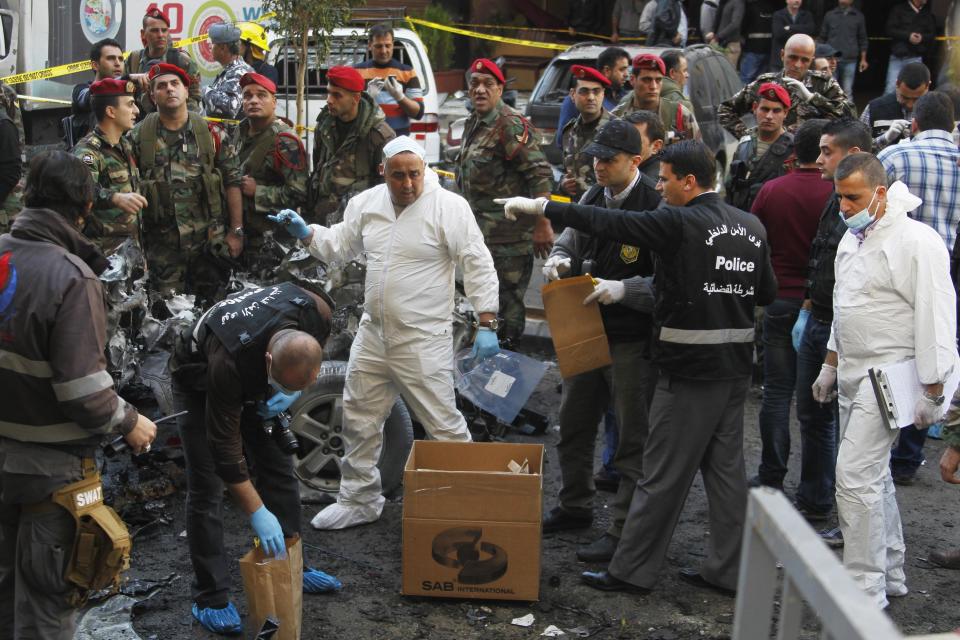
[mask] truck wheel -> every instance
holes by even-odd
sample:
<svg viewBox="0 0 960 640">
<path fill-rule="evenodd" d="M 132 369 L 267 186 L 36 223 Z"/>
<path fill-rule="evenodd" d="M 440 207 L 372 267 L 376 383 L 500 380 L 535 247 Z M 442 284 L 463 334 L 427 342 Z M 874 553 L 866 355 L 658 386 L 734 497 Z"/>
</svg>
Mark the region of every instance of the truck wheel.
<svg viewBox="0 0 960 640">
<path fill-rule="evenodd" d="M 345 451 L 343 436 L 343 393 L 347 364 L 343 361 L 325 361 L 315 384 L 308 388 L 291 408 L 292 419 L 290 428 L 298 437 L 300 448 L 294 459 L 295 473 L 305 485 L 322 492 L 335 494 L 339 492 L 341 459 Z M 383 495 L 389 495 L 401 485 L 404 466 L 413 441 L 413 428 L 409 413 L 402 399 L 398 398 L 384 424 L 382 449 L 378 466 L 380 471 Z"/>
</svg>

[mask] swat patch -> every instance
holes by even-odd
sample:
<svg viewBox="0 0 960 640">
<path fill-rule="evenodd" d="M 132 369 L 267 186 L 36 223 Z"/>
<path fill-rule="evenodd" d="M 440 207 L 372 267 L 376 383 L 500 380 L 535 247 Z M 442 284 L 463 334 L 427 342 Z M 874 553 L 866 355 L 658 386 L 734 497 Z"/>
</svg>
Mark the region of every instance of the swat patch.
<svg viewBox="0 0 960 640">
<path fill-rule="evenodd" d="M 629 264 L 636 262 L 639 256 L 639 248 L 629 245 L 621 245 L 620 256 L 621 259 L 624 263 Z"/>
</svg>

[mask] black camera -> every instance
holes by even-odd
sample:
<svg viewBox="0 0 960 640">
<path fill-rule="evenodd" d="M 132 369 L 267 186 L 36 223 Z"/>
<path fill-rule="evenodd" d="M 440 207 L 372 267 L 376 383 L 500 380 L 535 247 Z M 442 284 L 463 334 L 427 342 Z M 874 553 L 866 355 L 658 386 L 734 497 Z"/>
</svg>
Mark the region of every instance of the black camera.
<svg viewBox="0 0 960 640">
<path fill-rule="evenodd" d="M 292 417 L 288 412 L 284 411 L 273 417 L 266 419 L 263 423 L 263 428 L 268 435 L 272 436 L 278 447 L 286 454 L 294 454 L 298 451 L 300 446 L 297 437 L 290 429 L 290 425 Z"/>
</svg>

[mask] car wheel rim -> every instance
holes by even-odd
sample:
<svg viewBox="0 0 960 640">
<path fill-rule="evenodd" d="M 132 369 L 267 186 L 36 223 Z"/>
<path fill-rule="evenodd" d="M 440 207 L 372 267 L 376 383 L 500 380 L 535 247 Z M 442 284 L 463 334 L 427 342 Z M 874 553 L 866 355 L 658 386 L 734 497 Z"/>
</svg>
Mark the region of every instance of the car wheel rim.
<svg viewBox="0 0 960 640">
<path fill-rule="evenodd" d="M 298 437 L 301 449 L 294 457 L 294 469 L 297 476 L 309 486 L 321 491 L 335 493 L 339 491 L 341 459 L 345 450 L 345 441 L 343 437 L 343 399 L 341 394 L 321 394 L 310 398 L 302 404 L 291 422 L 290 428 Z"/>
</svg>

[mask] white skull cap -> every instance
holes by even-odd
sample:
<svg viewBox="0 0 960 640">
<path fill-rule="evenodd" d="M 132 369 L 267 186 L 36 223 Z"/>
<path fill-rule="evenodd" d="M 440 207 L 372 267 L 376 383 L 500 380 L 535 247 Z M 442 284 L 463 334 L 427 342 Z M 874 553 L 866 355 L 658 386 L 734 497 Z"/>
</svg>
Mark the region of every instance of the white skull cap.
<svg viewBox="0 0 960 640">
<path fill-rule="evenodd" d="M 398 136 L 384 145 L 383 154 L 386 160 L 400 153 L 408 152 L 416 154 L 421 160 L 425 160 L 425 149 L 417 142 L 407 136 Z"/>
</svg>

